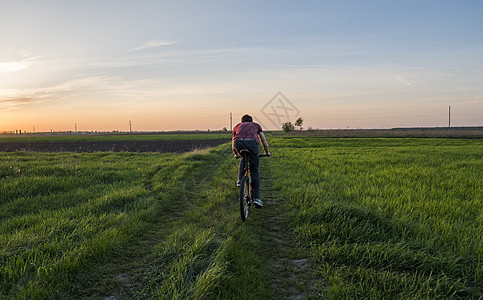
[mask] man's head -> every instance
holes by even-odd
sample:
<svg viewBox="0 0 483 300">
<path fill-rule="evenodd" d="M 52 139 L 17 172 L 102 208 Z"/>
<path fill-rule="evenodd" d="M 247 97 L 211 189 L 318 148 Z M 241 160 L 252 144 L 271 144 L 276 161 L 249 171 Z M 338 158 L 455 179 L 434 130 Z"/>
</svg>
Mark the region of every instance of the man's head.
<svg viewBox="0 0 483 300">
<path fill-rule="evenodd" d="M 243 122 L 253 122 L 253 118 L 249 115 L 247 114 L 243 116 L 241 120 Z"/>
</svg>

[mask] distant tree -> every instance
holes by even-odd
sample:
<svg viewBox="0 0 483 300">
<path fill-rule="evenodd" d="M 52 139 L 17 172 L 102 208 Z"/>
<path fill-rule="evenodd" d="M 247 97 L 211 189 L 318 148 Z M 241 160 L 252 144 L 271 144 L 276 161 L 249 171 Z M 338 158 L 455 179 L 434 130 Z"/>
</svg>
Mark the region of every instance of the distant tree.
<svg viewBox="0 0 483 300">
<path fill-rule="evenodd" d="M 228 131 L 226 127 L 223 127 L 222 131 L 226 131 L 224 132 Z"/>
<path fill-rule="evenodd" d="M 299 127 L 300 130 L 302 130 L 303 120 L 303 118 L 299 117 L 301 118 L 299 118 L 296 120 L 294 125 L 297 127 Z"/>
<path fill-rule="evenodd" d="M 295 127 L 290 121 L 288 121 L 284 123 L 283 122 L 282 127 L 283 131 L 287 132 L 294 131 Z"/>
</svg>

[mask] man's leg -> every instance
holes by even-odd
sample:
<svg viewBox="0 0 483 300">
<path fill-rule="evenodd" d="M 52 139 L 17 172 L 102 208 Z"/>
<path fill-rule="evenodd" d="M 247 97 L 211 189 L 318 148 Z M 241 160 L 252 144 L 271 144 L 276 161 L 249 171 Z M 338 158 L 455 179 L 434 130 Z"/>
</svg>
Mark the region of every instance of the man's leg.
<svg viewBox="0 0 483 300">
<path fill-rule="evenodd" d="M 250 169 L 252 181 L 252 197 L 255 199 L 260 199 L 260 186 L 259 165 L 259 158 L 258 145 L 254 140 L 253 142 L 246 143 L 249 148 L 250 152 Z"/>
<path fill-rule="evenodd" d="M 244 165 L 245 163 L 243 157 L 242 157 L 239 165 L 238 178 L 238 180 L 242 180 L 241 179 L 244 175 Z M 235 143 L 235 147 L 239 152 L 243 149 L 247 149 L 247 148 L 244 142 L 239 140 L 236 140 Z"/>
<path fill-rule="evenodd" d="M 259 164 L 259 149 L 258 144 L 253 140 L 247 141 L 235 140 L 235 148 L 239 151 L 243 149 L 249 149 L 250 153 L 249 157 L 251 178 L 252 194 L 253 199 L 260 199 L 260 187 Z M 243 176 L 244 172 L 243 168 L 244 166 L 242 161 L 239 168 L 239 178 Z"/>
</svg>

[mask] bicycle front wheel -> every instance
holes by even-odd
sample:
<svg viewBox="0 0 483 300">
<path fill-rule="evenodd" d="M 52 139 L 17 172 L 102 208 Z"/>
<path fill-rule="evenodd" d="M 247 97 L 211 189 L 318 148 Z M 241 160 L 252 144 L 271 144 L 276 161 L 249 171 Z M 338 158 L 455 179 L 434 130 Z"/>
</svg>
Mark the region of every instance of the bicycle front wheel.
<svg viewBox="0 0 483 300">
<path fill-rule="evenodd" d="M 244 176 L 241 180 L 240 191 L 239 199 L 240 205 L 240 209 L 241 217 L 242 221 L 244 221 L 248 218 L 250 209 L 250 205 L 249 200 L 250 202 L 249 187 L 249 181 L 248 177 Z"/>
</svg>

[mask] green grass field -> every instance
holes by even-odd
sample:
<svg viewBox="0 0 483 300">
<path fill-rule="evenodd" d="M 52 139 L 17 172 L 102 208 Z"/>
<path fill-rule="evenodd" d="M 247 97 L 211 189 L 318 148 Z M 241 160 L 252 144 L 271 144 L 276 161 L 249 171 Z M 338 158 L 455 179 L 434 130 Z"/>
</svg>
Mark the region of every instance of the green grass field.
<svg viewBox="0 0 483 300">
<path fill-rule="evenodd" d="M 80 273 L 87 272 L 110 256 L 116 255 L 133 239 L 152 224 L 158 222 L 165 208 L 179 190 L 184 182 L 190 178 L 202 161 L 198 157 L 209 160 L 209 155 L 193 154 L 180 155 L 158 154 L 142 155 L 126 153 L 118 154 L 71 154 L 17 153 L 13 155 L 2 154 L 1 177 L 1 253 L 2 296 L 10 294 L 36 298 L 44 298 L 50 295 L 62 295 L 63 291 L 70 289 Z"/>
<path fill-rule="evenodd" d="M 279 299 L 290 293 L 292 288 L 289 274 L 272 274 L 275 263 L 271 253 L 284 253 L 281 245 L 291 244 L 292 257 L 303 255 L 311 268 L 303 278 L 294 278 L 300 286 L 312 286 L 316 291 L 302 296 L 306 298 L 349 299 L 477 299 L 482 296 L 483 272 L 481 257 L 483 253 L 483 139 L 345 139 L 301 138 L 268 137 L 273 157 L 262 160 L 262 199 L 274 199 L 243 224 L 239 217 L 235 180 L 238 161 L 232 158 L 229 145 L 183 154 L 137 153 L 0 153 L 0 298 L 39 299 L 59 298 L 120 299 Z M 283 244 L 266 239 L 275 229 L 286 232 Z M 267 227 L 268 218 L 281 217 L 279 226 Z"/>
<path fill-rule="evenodd" d="M 302 244 L 308 247 L 318 267 L 317 271 L 324 280 L 321 287 L 329 298 L 445 298 L 479 298 L 483 284 L 482 256 L 483 252 L 483 141 L 435 139 L 279 139 L 273 142 L 277 151 L 273 161 L 277 176 L 275 186 L 283 197 L 286 210 L 290 212 L 290 221 Z"/>
</svg>

